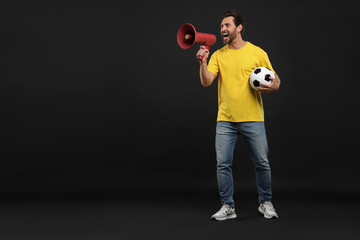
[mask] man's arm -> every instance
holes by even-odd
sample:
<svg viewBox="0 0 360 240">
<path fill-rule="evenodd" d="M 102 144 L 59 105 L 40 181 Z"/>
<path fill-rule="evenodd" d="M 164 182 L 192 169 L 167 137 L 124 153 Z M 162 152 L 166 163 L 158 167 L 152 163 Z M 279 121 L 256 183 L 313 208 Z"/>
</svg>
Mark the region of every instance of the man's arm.
<svg viewBox="0 0 360 240">
<path fill-rule="evenodd" d="M 208 70 L 207 67 L 207 61 L 209 54 L 209 50 L 207 49 L 203 46 L 202 45 L 196 55 L 198 59 L 199 56 L 204 56 L 203 60 L 201 62 L 199 59 L 200 63 L 200 76 L 201 84 L 205 87 L 206 87 L 210 86 L 216 77 L 216 75 Z"/>
<path fill-rule="evenodd" d="M 270 78 L 271 82 L 269 84 L 261 83 L 260 82 L 261 87 L 258 87 L 258 91 L 261 93 L 267 93 L 272 92 L 278 90 L 280 86 L 280 82 L 281 82 L 279 77 L 275 72 L 275 79 L 271 77 Z"/>
</svg>

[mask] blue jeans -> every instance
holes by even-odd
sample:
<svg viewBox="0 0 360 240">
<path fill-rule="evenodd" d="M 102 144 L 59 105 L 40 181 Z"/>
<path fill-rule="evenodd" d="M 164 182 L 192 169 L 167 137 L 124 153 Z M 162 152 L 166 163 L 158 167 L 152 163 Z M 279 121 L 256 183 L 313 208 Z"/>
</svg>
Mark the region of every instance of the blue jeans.
<svg viewBox="0 0 360 240">
<path fill-rule="evenodd" d="M 257 190 L 259 198 L 259 202 L 262 203 L 266 201 L 271 201 L 272 196 L 271 181 L 271 171 L 268 159 L 268 147 L 264 122 L 242 122 L 238 123 L 218 121 L 216 128 L 216 139 L 215 143 L 216 147 L 217 167 L 217 177 L 221 203 L 234 206 L 234 202 L 233 198 L 234 188 L 232 172 L 233 153 L 237 138 L 241 133 L 250 151 L 250 156 L 253 161 L 255 166 Z"/>
</svg>

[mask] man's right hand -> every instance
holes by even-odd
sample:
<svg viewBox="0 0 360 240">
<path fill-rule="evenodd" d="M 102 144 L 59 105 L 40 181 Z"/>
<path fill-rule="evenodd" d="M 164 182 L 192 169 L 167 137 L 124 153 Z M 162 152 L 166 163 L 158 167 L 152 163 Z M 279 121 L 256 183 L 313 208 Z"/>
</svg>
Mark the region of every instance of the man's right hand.
<svg viewBox="0 0 360 240">
<path fill-rule="evenodd" d="M 209 49 L 208 49 L 203 45 L 201 45 L 199 50 L 196 55 L 200 62 L 200 63 L 203 62 L 207 62 L 207 61 L 209 54 Z M 203 56 L 203 59 L 201 60 L 198 58 L 201 56 Z"/>
</svg>

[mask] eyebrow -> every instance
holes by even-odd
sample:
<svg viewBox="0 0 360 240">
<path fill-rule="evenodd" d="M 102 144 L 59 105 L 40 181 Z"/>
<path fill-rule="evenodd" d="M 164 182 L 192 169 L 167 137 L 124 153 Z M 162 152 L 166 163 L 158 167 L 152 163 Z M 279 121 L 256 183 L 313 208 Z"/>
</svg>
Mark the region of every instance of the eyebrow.
<svg viewBox="0 0 360 240">
<path fill-rule="evenodd" d="M 228 26 L 231 24 L 229 23 L 223 23 L 225 24 L 220 24 L 220 27 L 224 26 L 222 25 Z"/>
</svg>

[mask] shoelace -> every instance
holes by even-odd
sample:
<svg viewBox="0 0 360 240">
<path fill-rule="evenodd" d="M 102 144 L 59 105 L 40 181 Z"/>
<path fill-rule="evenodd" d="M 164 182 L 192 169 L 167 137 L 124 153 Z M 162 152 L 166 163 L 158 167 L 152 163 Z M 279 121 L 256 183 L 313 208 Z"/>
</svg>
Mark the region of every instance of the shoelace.
<svg viewBox="0 0 360 240">
<path fill-rule="evenodd" d="M 275 210 L 271 202 L 266 202 L 262 205 L 267 209 L 265 210 L 271 211 L 275 211 Z"/>
<path fill-rule="evenodd" d="M 233 208 L 229 206 L 223 205 L 221 209 L 221 211 L 227 214 L 231 213 Z"/>
</svg>

